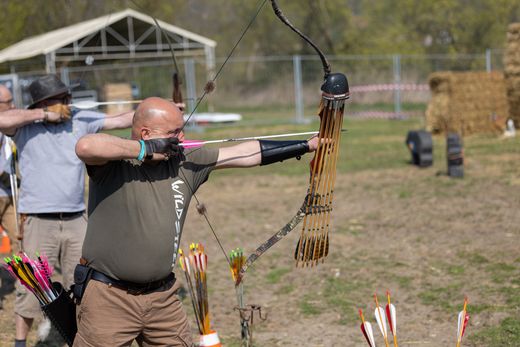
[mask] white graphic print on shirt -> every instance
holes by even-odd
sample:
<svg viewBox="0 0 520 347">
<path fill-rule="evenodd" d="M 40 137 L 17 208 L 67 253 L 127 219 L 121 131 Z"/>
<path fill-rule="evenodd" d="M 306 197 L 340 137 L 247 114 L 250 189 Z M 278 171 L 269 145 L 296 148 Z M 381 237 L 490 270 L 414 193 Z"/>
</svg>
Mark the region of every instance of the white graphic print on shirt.
<svg viewBox="0 0 520 347">
<path fill-rule="evenodd" d="M 174 205 L 176 217 L 175 224 L 174 246 L 173 259 L 173 265 L 175 265 L 179 244 L 181 232 L 181 218 L 184 211 L 185 199 L 184 195 L 180 189 L 180 185 L 185 183 L 182 180 L 178 179 L 171 184 L 171 187 L 174 193 L 173 198 L 174 196 Z"/>
</svg>

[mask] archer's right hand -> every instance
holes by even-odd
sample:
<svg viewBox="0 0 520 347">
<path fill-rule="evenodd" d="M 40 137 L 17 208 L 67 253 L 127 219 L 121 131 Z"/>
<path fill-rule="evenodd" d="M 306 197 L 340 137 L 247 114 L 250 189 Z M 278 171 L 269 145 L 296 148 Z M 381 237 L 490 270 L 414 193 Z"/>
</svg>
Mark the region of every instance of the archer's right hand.
<svg viewBox="0 0 520 347">
<path fill-rule="evenodd" d="M 44 110 L 44 117 L 43 121 L 46 123 L 61 123 L 63 120 L 61 114 L 55 112 Z"/>
<path fill-rule="evenodd" d="M 165 159 L 174 156 L 178 155 L 183 152 L 183 147 L 179 145 L 179 139 L 175 137 L 171 137 L 167 138 L 156 138 L 152 139 L 144 140 L 146 152 L 145 159 L 152 159 L 154 153 L 164 155 Z"/>
<path fill-rule="evenodd" d="M 61 104 L 54 104 L 56 105 L 49 106 L 44 109 L 45 115 L 45 121 L 51 123 L 60 123 L 69 120 L 71 117 L 71 113 L 70 109 L 67 105 Z"/>
</svg>

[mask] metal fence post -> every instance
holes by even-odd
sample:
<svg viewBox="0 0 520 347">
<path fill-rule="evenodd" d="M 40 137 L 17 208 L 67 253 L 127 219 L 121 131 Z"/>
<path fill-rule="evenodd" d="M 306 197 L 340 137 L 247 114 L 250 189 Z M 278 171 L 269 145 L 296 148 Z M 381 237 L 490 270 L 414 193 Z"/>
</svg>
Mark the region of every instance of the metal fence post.
<svg viewBox="0 0 520 347">
<path fill-rule="evenodd" d="M 51 52 L 45 55 L 46 65 L 46 73 L 48 74 L 52 74 L 56 73 L 56 62 L 55 57 L 56 59 L 55 52 Z"/>
<path fill-rule="evenodd" d="M 294 55 L 293 58 L 294 83 L 295 101 L 295 110 L 296 112 L 295 117 L 295 121 L 298 125 L 304 122 L 304 110 L 302 88 L 302 78 L 301 59 L 301 55 Z"/>
<path fill-rule="evenodd" d="M 60 76 L 63 83 L 67 85 L 70 85 L 69 71 L 68 67 L 62 67 L 60 72 Z"/>
<path fill-rule="evenodd" d="M 401 92 L 400 88 L 401 80 L 401 56 L 397 54 L 393 56 L 393 69 L 395 89 L 394 90 L 394 112 L 397 117 L 401 116 L 402 109 L 401 108 Z"/>
<path fill-rule="evenodd" d="M 185 66 L 186 86 L 187 100 L 186 107 L 187 105 L 187 110 L 190 114 L 192 112 L 195 106 L 196 94 L 195 66 L 194 60 L 190 58 L 191 59 L 185 59 Z"/>
<path fill-rule="evenodd" d="M 187 114 L 191 114 L 194 110 L 195 106 L 196 94 L 196 84 L 195 63 L 194 59 L 189 58 L 184 60 L 185 73 L 186 83 L 186 95 L 187 93 L 186 102 L 186 107 Z M 199 128 L 194 120 L 191 124 L 187 124 L 190 128 L 191 131 L 197 131 L 197 132 L 201 131 L 200 126 Z"/>
<path fill-rule="evenodd" d="M 491 49 L 486 49 L 485 55 L 486 65 L 486 70 L 488 73 L 492 71 L 491 53 Z"/>
</svg>

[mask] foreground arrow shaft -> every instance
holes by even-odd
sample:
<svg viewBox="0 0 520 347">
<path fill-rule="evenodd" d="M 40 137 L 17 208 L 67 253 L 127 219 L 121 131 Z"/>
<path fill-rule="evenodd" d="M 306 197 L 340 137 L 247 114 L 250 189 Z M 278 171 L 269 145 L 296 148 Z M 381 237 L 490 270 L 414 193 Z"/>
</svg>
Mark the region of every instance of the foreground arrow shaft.
<svg viewBox="0 0 520 347">
<path fill-rule="evenodd" d="M 79 101 L 73 104 L 69 104 L 68 106 L 73 107 L 80 109 L 91 109 L 99 106 L 110 105 L 117 105 L 132 104 L 136 104 L 142 102 L 142 100 L 120 101 L 112 101 L 100 102 L 88 100 L 84 100 L 86 101 Z"/>
<path fill-rule="evenodd" d="M 277 138 L 288 137 L 292 137 L 304 135 L 315 135 L 319 132 L 315 131 L 311 131 L 309 132 L 291 133 L 270 135 L 258 136 L 245 137 L 237 138 L 232 138 L 216 140 L 210 140 L 206 141 L 200 140 L 186 140 L 178 145 L 182 146 L 186 148 L 199 147 L 203 146 L 207 144 L 211 144 L 231 142 L 235 142 L 248 141 L 263 139 Z"/>
<path fill-rule="evenodd" d="M 467 303 L 468 301 L 466 297 L 465 299 L 463 309 L 459 314 L 458 317 L 458 325 L 457 338 L 457 342 L 456 347 L 460 347 L 463 336 L 464 336 L 465 330 L 469 320 L 469 316 L 467 313 Z"/>
<path fill-rule="evenodd" d="M 387 291 L 387 303 L 385 313 L 386 311 L 387 320 L 389 324 L 389 326 L 393 336 L 393 339 L 394 347 L 398 347 L 397 336 L 397 330 L 396 311 L 395 306 L 391 303 L 390 298 L 390 293 L 391 292 Z"/>
<path fill-rule="evenodd" d="M 375 304 L 376 302 L 375 317 L 378 325 L 382 335 L 384 339 L 385 345 L 387 347 L 389 347 L 388 338 L 387 339 L 388 334 L 387 333 L 386 318 L 384 312 L 384 311 L 380 306 L 377 298 L 377 294 L 374 294 Z"/>
<path fill-rule="evenodd" d="M 375 341 L 371 324 L 370 322 L 366 322 L 365 320 L 361 309 L 359 309 L 359 314 L 361 319 L 361 323 L 360 328 L 367 342 L 370 347 L 376 347 Z"/>
</svg>

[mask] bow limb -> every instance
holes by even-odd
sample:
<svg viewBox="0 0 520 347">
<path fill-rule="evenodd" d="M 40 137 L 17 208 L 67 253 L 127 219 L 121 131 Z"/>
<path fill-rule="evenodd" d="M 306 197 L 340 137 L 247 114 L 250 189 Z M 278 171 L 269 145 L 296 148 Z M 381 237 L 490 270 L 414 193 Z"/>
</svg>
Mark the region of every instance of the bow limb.
<svg viewBox="0 0 520 347">
<path fill-rule="evenodd" d="M 239 38 L 231 50 L 213 78 L 206 86 L 202 95 L 198 98 L 194 108 L 192 109 L 190 114 L 184 122 L 182 129 L 186 126 L 205 96 L 213 90 L 215 81 L 219 76 L 227 62 L 234 52 L 238 45 L 254 22 L 267 0 L 259 0 L 259 4 L 254 14 L 246 27 L 242 32 Z M 180 84 L 179 72 L 174 51 L 168 36 L 163 30 L 155 17 L 151 16 L 155 23 L 167 40 L 176 71 L 173 76 L 173 84 L 174 88 L 172 98 L 175 103 L 182 103 L 182 95 L 179 88 Z M 231 268 L 231 262 L 226 252 L 223 247 L 221 242 L 207 215 L 206 210 L 202 208 L 198 211 L 203 215 L 217 242 L 224 256 Z M 193 189 L 188 185 L 187 185 L 198 205 L 201 205 L 199 200 Z M 132 3 L 143 10 L 134 0 L 131 0 Z M 183 178 L 187 181 L 185 177 Z"/>
<path fill-rule="evenodd" d="M 311 41 L 309 37 L 304 34 L 291 23 L 283 13 L 280 8 L 276 0 L 270 0 L 273 10 L 275 14 L 282 22 L 303 39 L 316 51 L 321 60 L 324 72 L 324 78 L 327 78 L 331 71 L 330 65 L 325 56 L 318 47 L 318 46 Z"/>
<path fill-rule="evenodd" d="M 305 215 L 306 203 L 304 203 L 290 221 L 277 232 L 267 240 L 258 247 L 256 249 L 248 258 L 240 270 L 237 277 L 235 284 L 237 286 L 240 284 L 245 274 L 248 269 L 258 258 L 279 241 L 293 230 L 303 219 Z"/>
<path fill-rule="evenodd" d="M 309 38 L 291 24 L 280 9 L 276 0 L 271 0 L 272 7 L 277 17 L 315 49 L 322 62 L 325 80 L 322 86 L 322 98 L 319 111 L 320 121 L 320 130 L 318 134 L 318 148 L 311 163 L 310 182 L 307 195 L 302 205 L 294 217 L 283 227 L 255 250 L 247 259 L 237 276 L 236 285 L 240 284 L 247 270 L 258 258 L 295 228 L 302 220 L 304 222 L 301 235 L 295 251 L 296 265 L 301 262 L 305 265 L 317 264 L 318 260 L 324 258 L 328 253 L 328 234 L 333 192 L 336 175 L 336 166 L 339 150 L 339 143 L 342 126 L 344 107 L 344 102 L 349 96 L 349 91 L 347 79 L 343 74 L 331 74 L 330 65 L 322 52 Z"/>
<path fill-rule="evenodd" d="M 181 90 L 180 86 L 182 83 L 180 76 L 179 70 L 173 47 L 170 38 L 167 33 L 163 30 L 158 21 L 155 17 L 150 15 L 154 22 L 157 27 L 165 38 L 167 42 L 170 52 L 173 63 L 174 68 L 174 72 L 172 78 L 173 86 L 172 99 L 174 103 L 179 104 L 183 104 L 183 99 Z M 146 12 L 144 8 L 133 0 L 130 1 L 142 11 Z"/>
<path fill-rule="evenodd" d="M 159 29 L 166 39 L 169 47 L 173 63 L 175 71 L 174 72 L 172 78 L 173 89 L 172 94 L 172 99 L 175 104 L 183 104 L 183 100 L 182 93 L 180 86 L 182 84 L 181 80 L 178 66 L 173 47 L 170 39 L 168 35 L 162 28 L 156 18 L 152 16 L 152 18 Z"/>
</svg>

